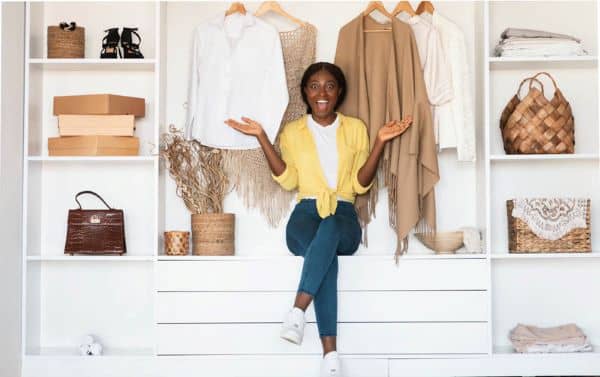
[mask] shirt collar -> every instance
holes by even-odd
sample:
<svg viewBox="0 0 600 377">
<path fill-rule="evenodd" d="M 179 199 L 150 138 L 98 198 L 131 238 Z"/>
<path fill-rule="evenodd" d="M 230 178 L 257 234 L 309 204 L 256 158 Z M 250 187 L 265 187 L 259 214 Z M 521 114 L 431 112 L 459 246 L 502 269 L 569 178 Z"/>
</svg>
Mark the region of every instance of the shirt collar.
<svg viewBox="0 0 600 377">
<path fill-rule="evenodd" d="M 307 126 L 308 118 L 312 116 L 309 114 L 305 114 L 307 115 L 304 115 L 300 124 L 300 129 L 306 128 Z M 344 116 L 340 112 L 336 112 L 337 116 L 336 121 L 340 122 L 338 127 L 341 127 L 344 123 Z"/>
<path fill-rule="evenodd" d="M 255 19 L 253 15 L 248 12 L 247 11 L 245 15 L 240 13 L 235 13 L 229 16 L 226 16 L 224 11 L 222 14 L 220 14 L 211 21 L 212 24 L 221 28 L 225 28 L 224 27 L 225 18 L 227 17 L 233 22 L 241 22 L 244 28 L 245 27 L 251 26 L 255 24 Z"/>
</svg>

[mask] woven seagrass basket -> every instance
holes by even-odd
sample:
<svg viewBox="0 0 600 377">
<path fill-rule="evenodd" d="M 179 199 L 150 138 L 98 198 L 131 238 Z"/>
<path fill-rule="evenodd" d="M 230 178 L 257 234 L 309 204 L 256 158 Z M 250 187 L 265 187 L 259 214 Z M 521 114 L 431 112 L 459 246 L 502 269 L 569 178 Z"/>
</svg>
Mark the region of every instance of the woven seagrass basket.
<svg viewBox="0 0 600 377">
<path fill-rule="evenodd" d="M 165 231 L 164 234 L 164 247 L 166 255 L 172 255 L 177 256 L 188 255 L 189 251 L 189 244 L 190 232 L 184 231 Z"/>
<path fill-rule="evenodd" d="M 553 77 L 548 72 L 540 72 L 522 81 L 517 92 L 508 103 L 502 113 L 500 121 L 500 126 L 505 152 L 509 154 L 553 154 L 574 153 L 575 138 L 574 129 L 574 119 L 570 105 L 558 87 Z M 549 100 L 545 97 L 543 84 L 537 79 L 539 75 L 546 75 L 551 79 L 555 89 L 553 98 Z M 529 80 L 529 91 L 525 97 L 520 100 L 519 95 L 523 84 Z M 540 85 L 540 89 L 533 87 L 534 81 Z"/>
<path fill-rule="evenodd" d="M 84 58 L 85 44 L 85 28 L 78 26 L 71 30 L 66 30 L 58 26 L 48 26 L 47 31 L 47 50 L 48 58 Z"/>
<path fill-rule="evenodd" d="M 207 214 L 192 214 L 192 240 L 193 244 L 192 251 L 193 255 L 218 256 L 234 255 L 234 251 L 235 215 L 230 213 L 209 213 Z"/>
<path fill-rule="evenodd" d="M 550 240 L 541 238 L 532 232 L 526 222 L 518 218 L 512 216 L 514 205 L 513 200 L 507 200 L 506 204 L 507 210 L 509 249 L 509 253 L 568 253 L 591 252 L 590 217 L 590 200 L 587 200 L 586 217 L 586 228 L 575 228 L 558 240 Z"/>
</svg>

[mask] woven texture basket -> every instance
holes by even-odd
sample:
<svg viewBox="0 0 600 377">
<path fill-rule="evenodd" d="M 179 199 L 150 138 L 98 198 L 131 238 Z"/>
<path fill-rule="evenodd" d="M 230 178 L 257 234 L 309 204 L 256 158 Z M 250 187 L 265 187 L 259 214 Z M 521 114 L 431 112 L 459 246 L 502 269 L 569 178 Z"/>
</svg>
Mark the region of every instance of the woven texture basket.
<svg viewBox="0 0 600 377">
<path fill-rule="evenodd" d="M 234 254 L 234 241 L 235 219 L 234 214 L 212 213 L 208 214 L 192 214 L 192 227 L 193 255 L 208 255 L 221 256 Z"/>
<path fill-rule="evenodd" d="M 84 58 L 85 44 L 85 28 L 77 26 L 73 31 L 64 30 L 59 26 L 48 26 L 47 33 L 47 44 L 48 58 Z"/>
<path fill-rule="evenodd" d="M 586 228 L 575 228 L 558 240 L 548 240 L 539 237 L 532 232 L 526 222 L 518 218 L 512 216 L 514 205 L 513 200 L 506 201 L 507 212 L 509 243 L 509 253 L 568 253 L 591 252 L 590 217 L 590 200 L 587 200 L 586 219 Z"/>
<path fill-rule="evenodd" d="M 553 154 L 574 153 L 575 138 L 574 131 L 574 119 L 570 105 L 563 95 L 552 76 L 546 72 L 539 72 L 535 76 L 524 79 L 521 83 L 517 92 L 508 103 L 502 113 L 500 121 L 500 126 L 505 152 L 509 154 Z M 537 79 L 539 75 L 546 75 L 551 79 L 555 90 L 553 98 L 549 101 L 544 94 L 543 84 Z M 529 80 L 529 92 L 524 98 L 518 99 L 523 84 Z M 533 87 L 534 81 L 541 85 L 541 90 Z"/>
<path fill-rule="evenodd" d="M 188 255 L 189 249 L 189 239 L 190 233 L 186 231 L 168 231 L 164 233 L 164 247 L 166 255 Z"/>
</svg>

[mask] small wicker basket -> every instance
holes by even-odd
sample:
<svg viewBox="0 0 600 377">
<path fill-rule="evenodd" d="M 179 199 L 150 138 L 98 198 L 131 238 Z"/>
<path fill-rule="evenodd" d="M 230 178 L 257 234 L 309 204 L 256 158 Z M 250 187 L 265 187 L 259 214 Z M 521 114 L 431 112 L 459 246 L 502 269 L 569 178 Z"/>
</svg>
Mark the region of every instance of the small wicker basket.
<svg viewBox="0 0 600 377">
<path fill-rule="evenodd" d="M 234 251 L 235 215 L 230 213 L 210 213 L 208 214 L 192 214 L 192 227 L 193 255 L 220 256 L 234 255 Z"/>
<path fill-rule="evenodd" d="M 85 46 L 85 28 L 77 26 L 72 30 L 66 30 L 58 26 L 48 26 L 47 33 L 47 50 L 48 58 L 84 58 Z"/>
<path fill-rule="evenodd" d="M 175 256 L 188 255 L 189 251 L 189 244 L 190 232 L 184 231 L 165 231 L 164 234 L 164 249 L 166 255 L 173 255 Z"/>
<path fill-rule="evenodd" d="M 590 200 L 587 200 L 586 221 L 586 228 L 575 228 L 558 240 L 550 240 L 541 238 L 532 232 L 526 222 L 518 218 L 512 216 L 514 205 L 513 200 L 507 200 L 506 204 L 507 210 L 509 249 L 509 253 L 566 253 L 591 252 L 590 217 Z"/>
</svg>

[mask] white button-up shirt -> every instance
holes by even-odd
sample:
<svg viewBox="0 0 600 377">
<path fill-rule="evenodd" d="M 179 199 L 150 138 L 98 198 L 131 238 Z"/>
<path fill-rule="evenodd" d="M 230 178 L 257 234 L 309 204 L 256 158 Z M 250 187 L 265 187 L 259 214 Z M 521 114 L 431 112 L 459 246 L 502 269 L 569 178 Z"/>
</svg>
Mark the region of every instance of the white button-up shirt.
<svg viewBox="0 0 600 377">
<path fill-rule="evenodd" d="M 260 147 L 255 136 L 248 136 L 227 126 L 224 121 L 230 118 L 240 121 L 243 115 L 260 123 L 271 142 L 275 139 L 289 99 L 282 51 L 279 33 L 274 27 L 248 13 L 244 15 L 235 13 L 226 17 L 222 14 L 218 17 L 199 26 L 194 31 L 190 82 L 189 87 L 187 117 L 185 129 L 186 137 L 196 139 L 206 146 L 228 149 L 251 149 Z"/>
</svg>

